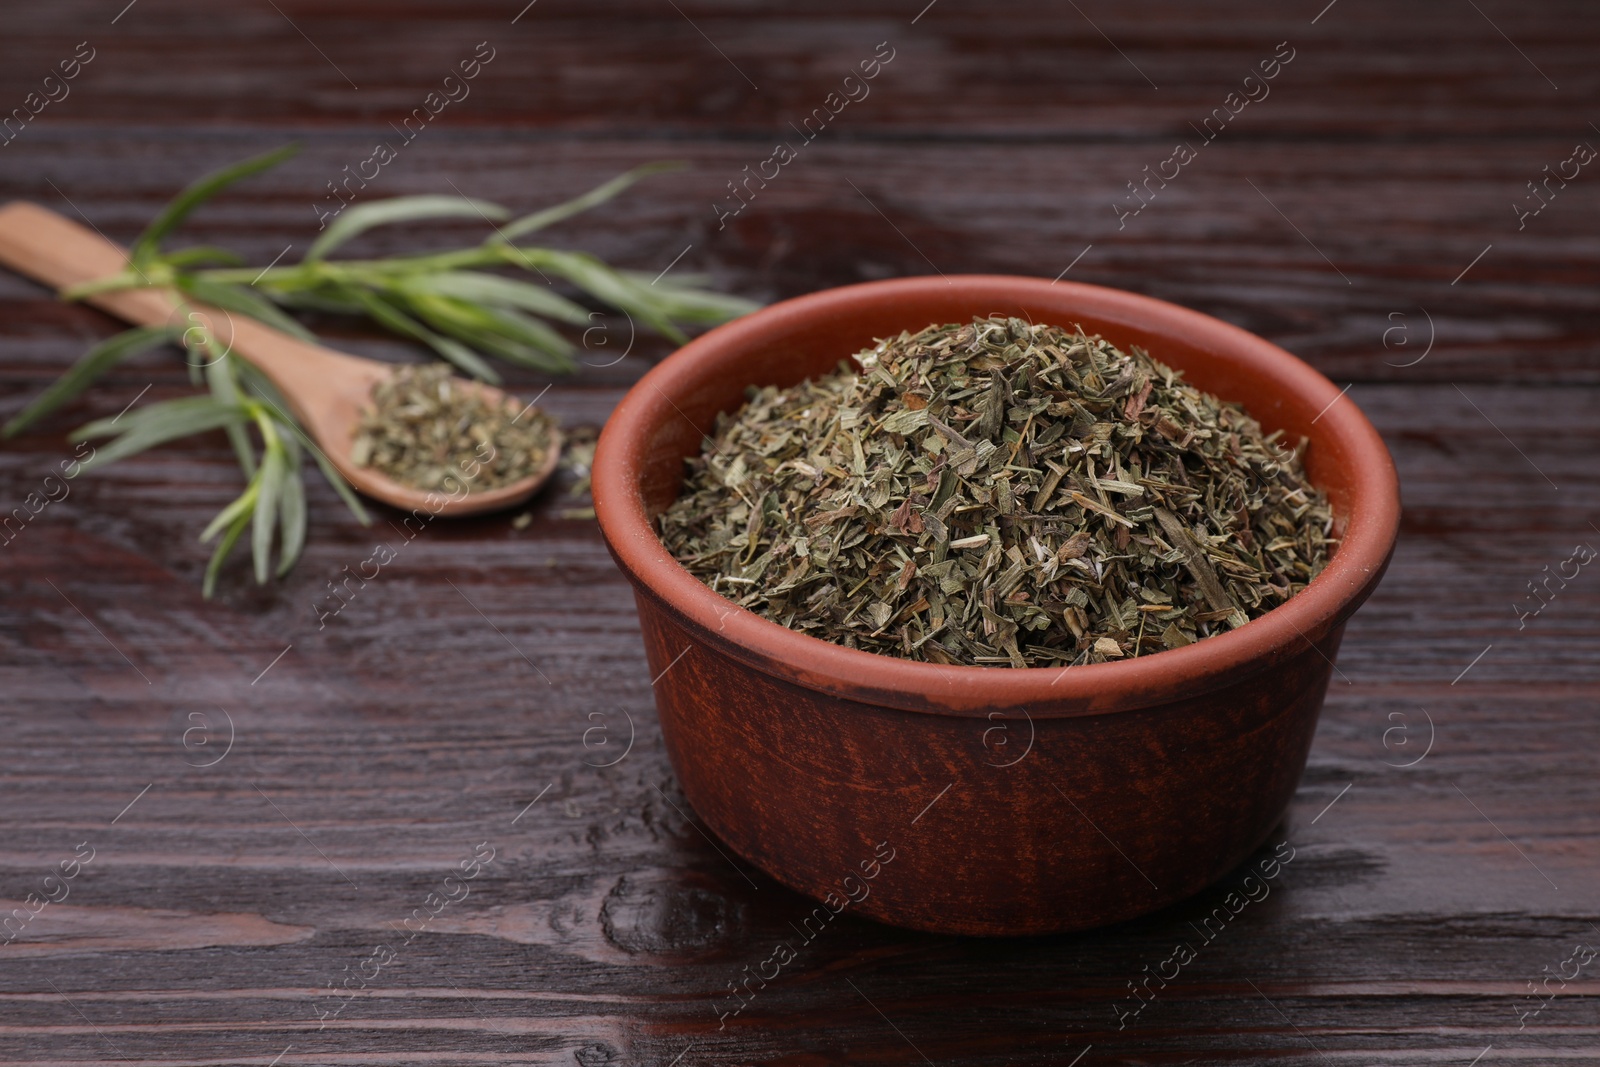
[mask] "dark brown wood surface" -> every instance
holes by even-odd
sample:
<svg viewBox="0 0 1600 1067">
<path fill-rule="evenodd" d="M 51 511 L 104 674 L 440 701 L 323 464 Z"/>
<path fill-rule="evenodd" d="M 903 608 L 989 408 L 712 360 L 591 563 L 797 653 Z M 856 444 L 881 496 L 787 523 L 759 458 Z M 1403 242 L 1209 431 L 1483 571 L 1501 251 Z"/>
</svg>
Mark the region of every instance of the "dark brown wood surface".
<svg viewBox="0 0 1600 1067">
<path fill-rule="evenodd" d="M 94 60 L 0 152 L 0 197 L 35 199 L 127 242 L 175 189 L 201 171 L 295 138 L 301 157 L 196 215 L 189 237 L 237 246 L 258 263 L 313 239 L 327 183 L 361 160 L 483 40 L 495 58 L 362 195 L 460 191 L 531 210 L 649 159 L 692 162 L 550 235 L 638 270 L 700 271 L 757 300 L 903 273 L 1005 271 L 1118 285 L 1190 305 L 1260 332 L 1323 368 L 1383 431 L 1401 471 L 1407 517 L 1390 575 L 1348 629 L 1307 772 L 1279 834 L 1296 858 L 1209 944 L 1194 930 L 1247 872 L 1170 911 L 1091 934 L 1003 942 L 930 937 L 843 916 L 734 1019 L 730 992 L 811 907 L 706 839 L 666 766 L 631 594 L 565 484 L 539 499 L 524 529 L 503 516 L 434 525 L 320 630 L 313 605 L 392 528 L 360 528 L 313 475 L 307 554 L 288 580 L 259 589 L 236 562 L 211 603 L 199 598 L 204 523 L 239 490 L 239 473 L 221 435 L 191 439 L 79 479 L 0 547 L 0 897 L 13 909 L 75 852 L 94 858 L 0 953 L 0 1061 L 41 1063 L 1112 1064 L 1600 1064 L 1600 938 L 1600 576 L 1585 566 L 1537 615 L 1518 622 L 1529 584 L 1600 539 L 1600 176 L 1587 166 L 1520 227 L 1514 207 L 1581 142 L 1600 146 L 1600 13 L 1581 0 L 1519 5 L 1500 0 L 1074 3 L 815 3 L 783 7 L 677 0 L 310 4 L 97 0 L 15 6 L 0 26 L 0 112 L 10 112 L 85 40 Z M 0 413 L 10 414 L 114 324 L 0 273 Z M 167 352 L 139 359 L 0 455 L 0 509 L 9 515 L 72 453 L 64 433 L 84 420 L 189 391 L 179 358 Z M 666 346 L 614 322 L 544 399 L 570 426 L 594 425 Z M 713 205 L 882 41 L 895 58 L 725 229 Z M 1295 50 L 1270 86 L 1120 231 L 1114 205 L 1282 42 Z M 464 897 L 423 923 L 448 875 L 484 841 L 495 851 Z M 414 359 L 404 344 L 332 320 L 314 325 L 350 352 Z M 1141 1011 L 1130 989 L 1184 940 L 1198 953 Z M 464 224 L 365 241 L 371 250 L 479 237 Z"/>
</svg>

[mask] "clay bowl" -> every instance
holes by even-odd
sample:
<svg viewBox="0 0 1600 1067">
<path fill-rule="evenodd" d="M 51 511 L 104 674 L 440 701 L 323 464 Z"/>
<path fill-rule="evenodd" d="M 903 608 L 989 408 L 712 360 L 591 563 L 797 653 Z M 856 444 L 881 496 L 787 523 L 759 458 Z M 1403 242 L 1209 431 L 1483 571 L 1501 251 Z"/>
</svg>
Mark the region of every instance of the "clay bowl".
<svg viewBox="0 0 1600 1067">
<path fill-rule="evenodd" d="M 1401 511 L 1391 457 L 1370 423 L 1326 378 L 1273 344 L 1208 316 L 1151 298 L 1094 286 L 999 276 L 889 280 L 834 289 L 780 303 L 706 333 L 652 369 L 622 400 L 603 431 L 593 469 L 593 495 L 603 536 L 635 591 L 665 742 L 682 789 L 701 819 L 735 852 L 785 885 L 820 900 L 816 923 L 845 908 L 891 924 L 937 932 L 1012 936 L 1079 929 L 1128 919 L 1189 896 L 1226 873 L 1262 843 L 1283 815 L 1303 769 L 1345 623 L 1378 584 L 1392 551 Z M 1327 569 L 1301 594 L 1238 630 L 1137 659 L 1061 670 L 938 666 L 853 650 L 787 630 L 712 593 L 669 556 L 650 524 L 680 490 L 684 458 L 697 452 L 717 413 L 738 409 L 747 385 L 795 384 L 888 335 L 991 312 L 1087 329 L 1123 347 L 1141 345 L 1206 390 L 1242 403 L 1267 428 L 1310 439 L 1307 473 L 1332 501 L 1341 542 Z"/>
</svg>

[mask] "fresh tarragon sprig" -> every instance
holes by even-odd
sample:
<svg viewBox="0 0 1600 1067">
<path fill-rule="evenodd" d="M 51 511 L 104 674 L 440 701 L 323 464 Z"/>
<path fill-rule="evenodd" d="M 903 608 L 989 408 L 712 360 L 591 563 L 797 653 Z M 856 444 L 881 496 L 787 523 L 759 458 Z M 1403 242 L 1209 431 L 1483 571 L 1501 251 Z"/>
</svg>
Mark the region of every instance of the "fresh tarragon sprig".
<svg viewBox="0 0 1600 1067">
<path fill-rule="evenodd" d="M 136 239 L 123 272 L 64 290 L 67 301 L 128 289 L 168 288 L 193 301 L 256 319 L 304 341 L 316 338 L 284 308 L 361 315 L 390 331 L 426 345 L 469 376 L 498 383 L 491 358 L 558 374 L 575 370 L 574 346 L 548 323 L 589 326 L 594 313 L 551 288 L 557 278 L 676 342 L 686 341 L 682 326 L 718 323 L 755 309 L 749 301 L 705 290 L 700 277 L 665 280 L 614 268 L 586 253 L 518 244 L 520 238 L 601 204 L 649 174 L 679 166 L 659 163 L 635 168 L 573 200 L 515 219 L 500 205 L 461 196 L 402 196 L 348 208 L 323 231 L 298 263 L 258 270 L 227 249 L 201 245 L 164 253 L 161 244 L 194 210 L 231 184 L 268 170 L 297 152 L 293 144 L 204 175 L 177 195 Z M 306 511 L 301 469 L 306 451 L 361 523 L 371 522 L 359 499 L 289 412 L 283 399 L 259 371 L 230 355 L 203 318 L 191 315 L 183 322 L 136 327 L 96 344 L 50 387 L 0 429 L 8 438 L 71 399 L 117 363 L 167 343 L 187 351 L 192 380 L 208 394 L 166 401 L 78 428 L 70 439 L 113 437 L 83 468 L 99 467 L 180 437 L 221 428 L 229 439 L 248 483 L 244 491 L 209 523 L 200 540 L 219 539 L 205 573 L 203 594 L 210 598 L 223 563 L 248 528 L 257 583 L 288 573 L 305 543 Z M 364 260 L 330 260 L 329 253 L 376 226 L 443 218 L 480 218 L 494 225 L 490 238 L 469 248 Z M 544 285 L 492 272 L 505 268 L 538 274 Z"/>
</svg>

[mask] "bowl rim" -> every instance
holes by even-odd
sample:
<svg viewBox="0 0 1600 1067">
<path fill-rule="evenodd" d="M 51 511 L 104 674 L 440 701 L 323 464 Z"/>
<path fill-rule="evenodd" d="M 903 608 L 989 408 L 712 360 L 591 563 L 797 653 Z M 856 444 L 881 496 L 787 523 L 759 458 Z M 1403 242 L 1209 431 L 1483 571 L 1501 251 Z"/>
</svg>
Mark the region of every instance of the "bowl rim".
<svg viewBox="0 0 1600 1067">
<path fill-rule="evenodd" d="M 1316 643 L 1333 635 L 1376 586 L 1393 552 L 1400 521 L 1399 484 L 1391 456 L 1374 427 L 1333 382 L 1277 345 L 1219 319 L 1159 299 L 1103 286 L 1002 275 L 914 276 L 831 288 L 776 303 L 704 333 L 649 370 L 621 400 L 602 429 L 592 467 L 592 492 L 599 526 L 611 553 L 640 596 L 650 598 L 702 642 L 775 678 L 843 698 L 932 714 L 974 717 L 1007 710 L 1049 719 L 1131 711 L 1195 697 L 1242 680 L 1303 651 L 1305 644 L 1333 663 Z M 672 398 L 676 389 L 805 321 L 832 315 L 847 307 L 927 298 L 954 284 L 1000 305 L 1028 303 L 1030 297 L 1073 303 L 1085 317 L 1188 338 L 1191 344 L 1277 379 L 1300 400 L 1320 408 L 1325 435 L 1340 442 L 1349 479 L 1347 521 L 1338 549 L 1323 571 L 1300 593 L 1236 630 L 1134 659 L 1061 668 L 942 665 L 853 649 L 786 628 L 732 602 L 704 585 L 665 549 L 647 516 L 640 481 L 648 434 L 665 419 L 685 416 Z"/>
</svg>

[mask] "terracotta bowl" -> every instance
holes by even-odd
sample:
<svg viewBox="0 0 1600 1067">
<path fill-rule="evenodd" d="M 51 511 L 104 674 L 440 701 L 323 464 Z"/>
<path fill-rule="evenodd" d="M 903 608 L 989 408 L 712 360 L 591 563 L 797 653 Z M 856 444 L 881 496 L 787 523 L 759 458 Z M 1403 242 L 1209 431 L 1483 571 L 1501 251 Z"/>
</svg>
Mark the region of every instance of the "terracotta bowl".
<svg viewBox="0 0 1600 1067">
<path fill-rule="evenodd" d="M 936 932 L 1011 936 L 1078 929 L 1129 919 L 1195 893 L 1250 855 L 1279 822 L 1302 772 L 1345 623 L 1380 581 L 1395 542 L 1400 512 L 1396 472 L 1379 435 L 1351 401 L 1311 367 L 1261 338 L 1202 314 L 1147 297 L 1100 287 L 1003 276 L 900 279 L 850 286 L 782 302 L 709 332 L 656 366 L 625 396 L 600 436 L 592 490 L 603 536 L 635 591 L 666 746 L 683 791 L 700 817 L 733 851 L 786 885 L 819 900 L 816 923 L 845 908 L 888 923 Z M 717 413 L 739 408 L 747 385 L 792 385 L 891 334 L 992 312 L 1085 329 L 1124 347 L 1141 345 L 1208 391 L 1243 404 L 1266 428 L 1309 439 L 1308 474 L 1332 502 L 1341 543 L 1326 570 L 1297 597 L 1237 630 L 1134 660 L 1061 669 L 939 666 L 853 650 L 791 631 L 723 599 L 674 562 L 650 524 L 680 491 L 685 457 L 697 452 Z"/>
</svg>

